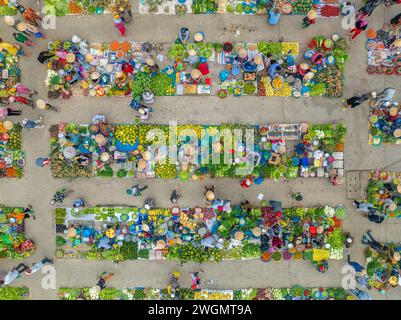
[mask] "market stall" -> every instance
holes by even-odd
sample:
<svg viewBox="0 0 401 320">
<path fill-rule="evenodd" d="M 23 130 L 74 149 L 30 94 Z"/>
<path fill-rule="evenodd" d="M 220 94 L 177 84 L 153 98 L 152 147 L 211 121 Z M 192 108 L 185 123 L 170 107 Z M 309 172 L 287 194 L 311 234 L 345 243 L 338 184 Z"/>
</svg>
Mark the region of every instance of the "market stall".
<svg viewBox="0 0 401 320">
<path fill-rule="evenodd" d="M 71 40 L 49 42 L 49 51 L 55 55 L 47 62 L 48 69 L 46 83 L 49 98 L 56 98 L 61 97 L 65 99 L 79 95 L 100 97 L 105 96 L 140 96 L 147 87 L 158 95 L 172 95 L 174 86 L 173 77 L 168 76 L 165 72 L 159 72 L 155 65 L 153 56 L 149 51 L 158 50 L 158 44 L 114 41 L 108 44 L 90 44 L 75 35 Z"/>
<path fill-rule="evenodd" d="M 84 125 L 66 123 L 51 127 L 51 169 L 54 177 L 71 179 L 81 177 L 134 177 L 140 179 L 148 179 L 159 178 L 164 179 L 197 180 L 204 177 L 219 178 L 219 177 L 238 178 L 248 176 L 262 180 L 266 178 L 277 181 L 283 177 L 290 179 L 301 177 L 331 178 L 344 175 L 344 141 L 346 129 L 342 124 L 315 125 L 309 124 L 276 124 L 255 126 L 235 125 L 228 124 L 217 126 L 191 124 L 174 126 L 159 125 L 125 124 L 112 125 L 105 122 L 100 124 Z"/>
<path fill-rule="evenodd" d="M 296 286 L 291 288 L 255 288 L 245 289 L 213 290 L 207 289 L 193 290 L 184 288 L 180 288 L 176 294 L 183 300 L 342 300 L 349 299 L 350 295 L 349 296 L 343 288 L 308 288 Z M 104 300 L 170 300 L 171 298 L 168 293 L 168 289 L 156 289 L 139 287 L 137 288 L 126 288 L 122 289 L 106 288 L 100 292 L 99 296 L 95 297 L 91 296 L 90 292 L 90 288 L 60 288 L 58 291 L 58 297 L 62 300 L 71 300 L 84 299 L 89 300 L 93 299 Z"/>
<path fill-rule="evenodd" d="M 23 169 L 25 165 L 24 153 L 22 150 L 22 129 L 20 124 L 14 124 L 7 120 L 0 122 L 0 178 L 21 178 L 23 175 Z"/>
<path fill-rule="evenodd" d="M 17 14 L 17 8 L 7 0 L 3 0 L 1 1 L 0 2 L 0 16 L 13 16 Z"/>
<path fill-rule="evenodd" d="M 371 171 L 369 174 L 369 179 L 367 191 L 368 196 L 366 200 L 361 200 L 362 202 L 370 204 L 378 212 L 384 215 L 386 219 L 399 218 L 401 217 L 401 173 L 397 172 L 377 171 Z"/>
<path fill-rule="evenodd" d="M 368 51 L 368 63 L 367 72 L 371 74 L 401 75 L 401 39 L 400 28 L 387 23 L 380 30 L 370 29 L 366 32 L 367 38 L 366 47 Z"/>
<path fill-rule="evenodd" d="M 122 207 L 73 209 L 69 208 L 56 208 L 55 217 L 57 237 L 56 242 L 58 248 L 55 255 L 59 258 L 74 258 L 116 261 L 142 259 L 158 260 L 163 259 L 175 259 L 184 262 L 192 261 L 201 262 L 237 259 L 260 259 L 264 262 L 286 260 L 308 260 L 319 267 L 330 259 L 343 259 L 343 236 L 341 227 L 345 212 L 343 207 L 333 208 L 326 206 L 322 208 L 287 208 L 279 212 L 269 207 L 258 208 L 254 207 L 250 208 L 239 205 L 231 206 L 228 201 L 216 200 L 209 208 L 182 208 L 162 209 L 126 208 Z"/>
<path fill-rule="evenodd" d="M 6 100 L 7 98 L 16 94 L 15 86 L 21 82 L 21 71 L 19 67 L 19 62 L 18 49 L 12 45 L 7 43 L 2 43 L 2 49 L 0 52 L 0 70 L 1 74 L 0 83 L 0 96 L 1 100 Z"/>
<path fill-rule="evenodd" d="M 401 258 L 401 243 L 382 243 L 386 248 L 388 250 L 377 250 L 369 246 L 365 249 L 367 283 L 373 288 L 384 294 L 388 290 L 393 289 L 399 286 L 399 275 L 401 271 L 399 262 Z"/>
<path fill-rule="evenodd" d="M 130 0 L 45 0 L 44 3 L 47 12 L 55 14 L 56 16 L 77 15 L 90 15 L 109 14 L 118 13 L 120 7 L 125 8 L 130 8 Z"/>
<path fill-rule="evenodd" d="M 180 15 L 188 13 L 197 14 L 242 14 L 251 15 L 255 14 L 264 15 L 266 14 L 265 4 L 268 2 L 264 0 L 249 0 L 245 1 L 239 0 L 176 0 L 172 1 L 156 0 L 139 0 L 139 14 L 176 14 Z M 279 9 L 281 14 L 290 15 L 306 15 L 308 11 L 314 8 L 316 9 L 320 17 L 338 17 L 340 13 L 340 0 L 321 0 L 317 1 L 307 0 L 274 0 L 274 7 Z"/>
<path fill-rule="evenodd" d="M 383 99 L 374 98 L 369 101 L 370 108 L 369 127 L 370 130 L 369 135 L 369 143 L 375 146 L 379 146 L 383 144 L 401 144 L 401 109 L 397 101 L 392 100 L 388 101 Z"/>
<path fill-rule="evenodd" d="M 6 301 L 15 300 L 23 300 L 28 299 L 29 295 L 29 288 L 27 287 L 1 287 L 0 290 L 0 300 L 8 300 Z"/>
<path fill-rule="evenodd" d="M 32 254 L 35 248 L 33 242 L 27 238 L 25 232 L 23 208 L 0 207 L 0 258 L 6 258 L 16 260 L 27 258 Z"/>
</svg>

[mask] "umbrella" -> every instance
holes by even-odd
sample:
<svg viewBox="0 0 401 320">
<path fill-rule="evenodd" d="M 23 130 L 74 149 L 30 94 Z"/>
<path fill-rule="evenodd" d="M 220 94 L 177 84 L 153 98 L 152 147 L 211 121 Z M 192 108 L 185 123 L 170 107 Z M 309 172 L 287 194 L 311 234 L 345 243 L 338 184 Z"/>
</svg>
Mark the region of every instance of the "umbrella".
<svg viewBox="0 0 401 320">
<path fill-rule="evenodd" d="M 75 148 L 71 146 L 67 146 L 63 151 L 63 156 L 67 159 L 73 159 L 76 155 L 76 150 Z"/>
</svg>

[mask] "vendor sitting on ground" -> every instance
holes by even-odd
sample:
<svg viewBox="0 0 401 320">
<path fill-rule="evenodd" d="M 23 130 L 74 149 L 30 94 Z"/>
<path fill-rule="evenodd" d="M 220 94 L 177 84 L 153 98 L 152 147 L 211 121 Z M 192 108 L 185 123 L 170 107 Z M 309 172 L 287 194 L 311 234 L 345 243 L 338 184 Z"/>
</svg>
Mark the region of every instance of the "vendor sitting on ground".
<svg viewBox="0 0 401 320">
<path fill-rule="evenodd" d="M 282 69 L 282 67 L 275 61 L 277 60 L 271 60 L 271 64 L 268 69 L 268 74 L 273 78 L 274 78 L 280 74 L 278 74 Z"/>
<path fill-rule="evenodd" d="M 89 163 L 89 157 L 82 154 L 74 158 L 75 162 L 76 160 L 80 166 L 87 166 Z"/>
</svg>

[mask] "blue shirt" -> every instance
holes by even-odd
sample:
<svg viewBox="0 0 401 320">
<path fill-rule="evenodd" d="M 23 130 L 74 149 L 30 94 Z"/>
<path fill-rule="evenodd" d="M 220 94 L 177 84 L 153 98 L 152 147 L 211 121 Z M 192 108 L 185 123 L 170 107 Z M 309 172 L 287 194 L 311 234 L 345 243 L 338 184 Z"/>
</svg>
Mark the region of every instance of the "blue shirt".
<svg viewBox="0 0 401 320">
<path fill-rule="evenodd" d="M 274 25 L 278 24 L 279 19 L 281 15 L 282 14 L 278 13 L 277 14 L 274 12 L 274 8 L 273 8 L 269 11 L 269 15 L 268 22 L 269 24 Z"/>
</svg>

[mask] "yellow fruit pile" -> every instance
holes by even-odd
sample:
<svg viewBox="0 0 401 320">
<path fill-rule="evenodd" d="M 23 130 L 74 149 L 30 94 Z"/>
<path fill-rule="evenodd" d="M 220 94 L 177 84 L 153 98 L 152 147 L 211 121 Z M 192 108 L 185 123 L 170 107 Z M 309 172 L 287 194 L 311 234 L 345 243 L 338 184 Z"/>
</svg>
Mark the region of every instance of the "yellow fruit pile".
<svg viewBox="0 0 401 320">
<path fill-rule="evenodd" d="M 282 88 L 276 91 L 274 95 L 276 96 L 285 97 L 291 96 L 292 92 L 292 90 L 291 86 L 287 83 L 285 82 Z"/>
<path fill-rule="evenodd" d="M 5 129 L 2 122 L 0 122 L 0 134 L 5 133 L 9 130 Z"/>
<path fill-rule="evenodd" d="M 291 55 L 298 55 L 299 53 L 299 43 L 297 42 L 283 42 L 282 45 L 284 54 L 286 55 L 291 49 L 292 51 Z"/>
<path fill-rule="evenodd" d="M 265 96 L 274 96 L 274 90 L 271 84 L 268 80 L 267 77 L 263 77 L 260 82 L 261 84 L 264 88 L 265 92 Z"/>
</svg>

